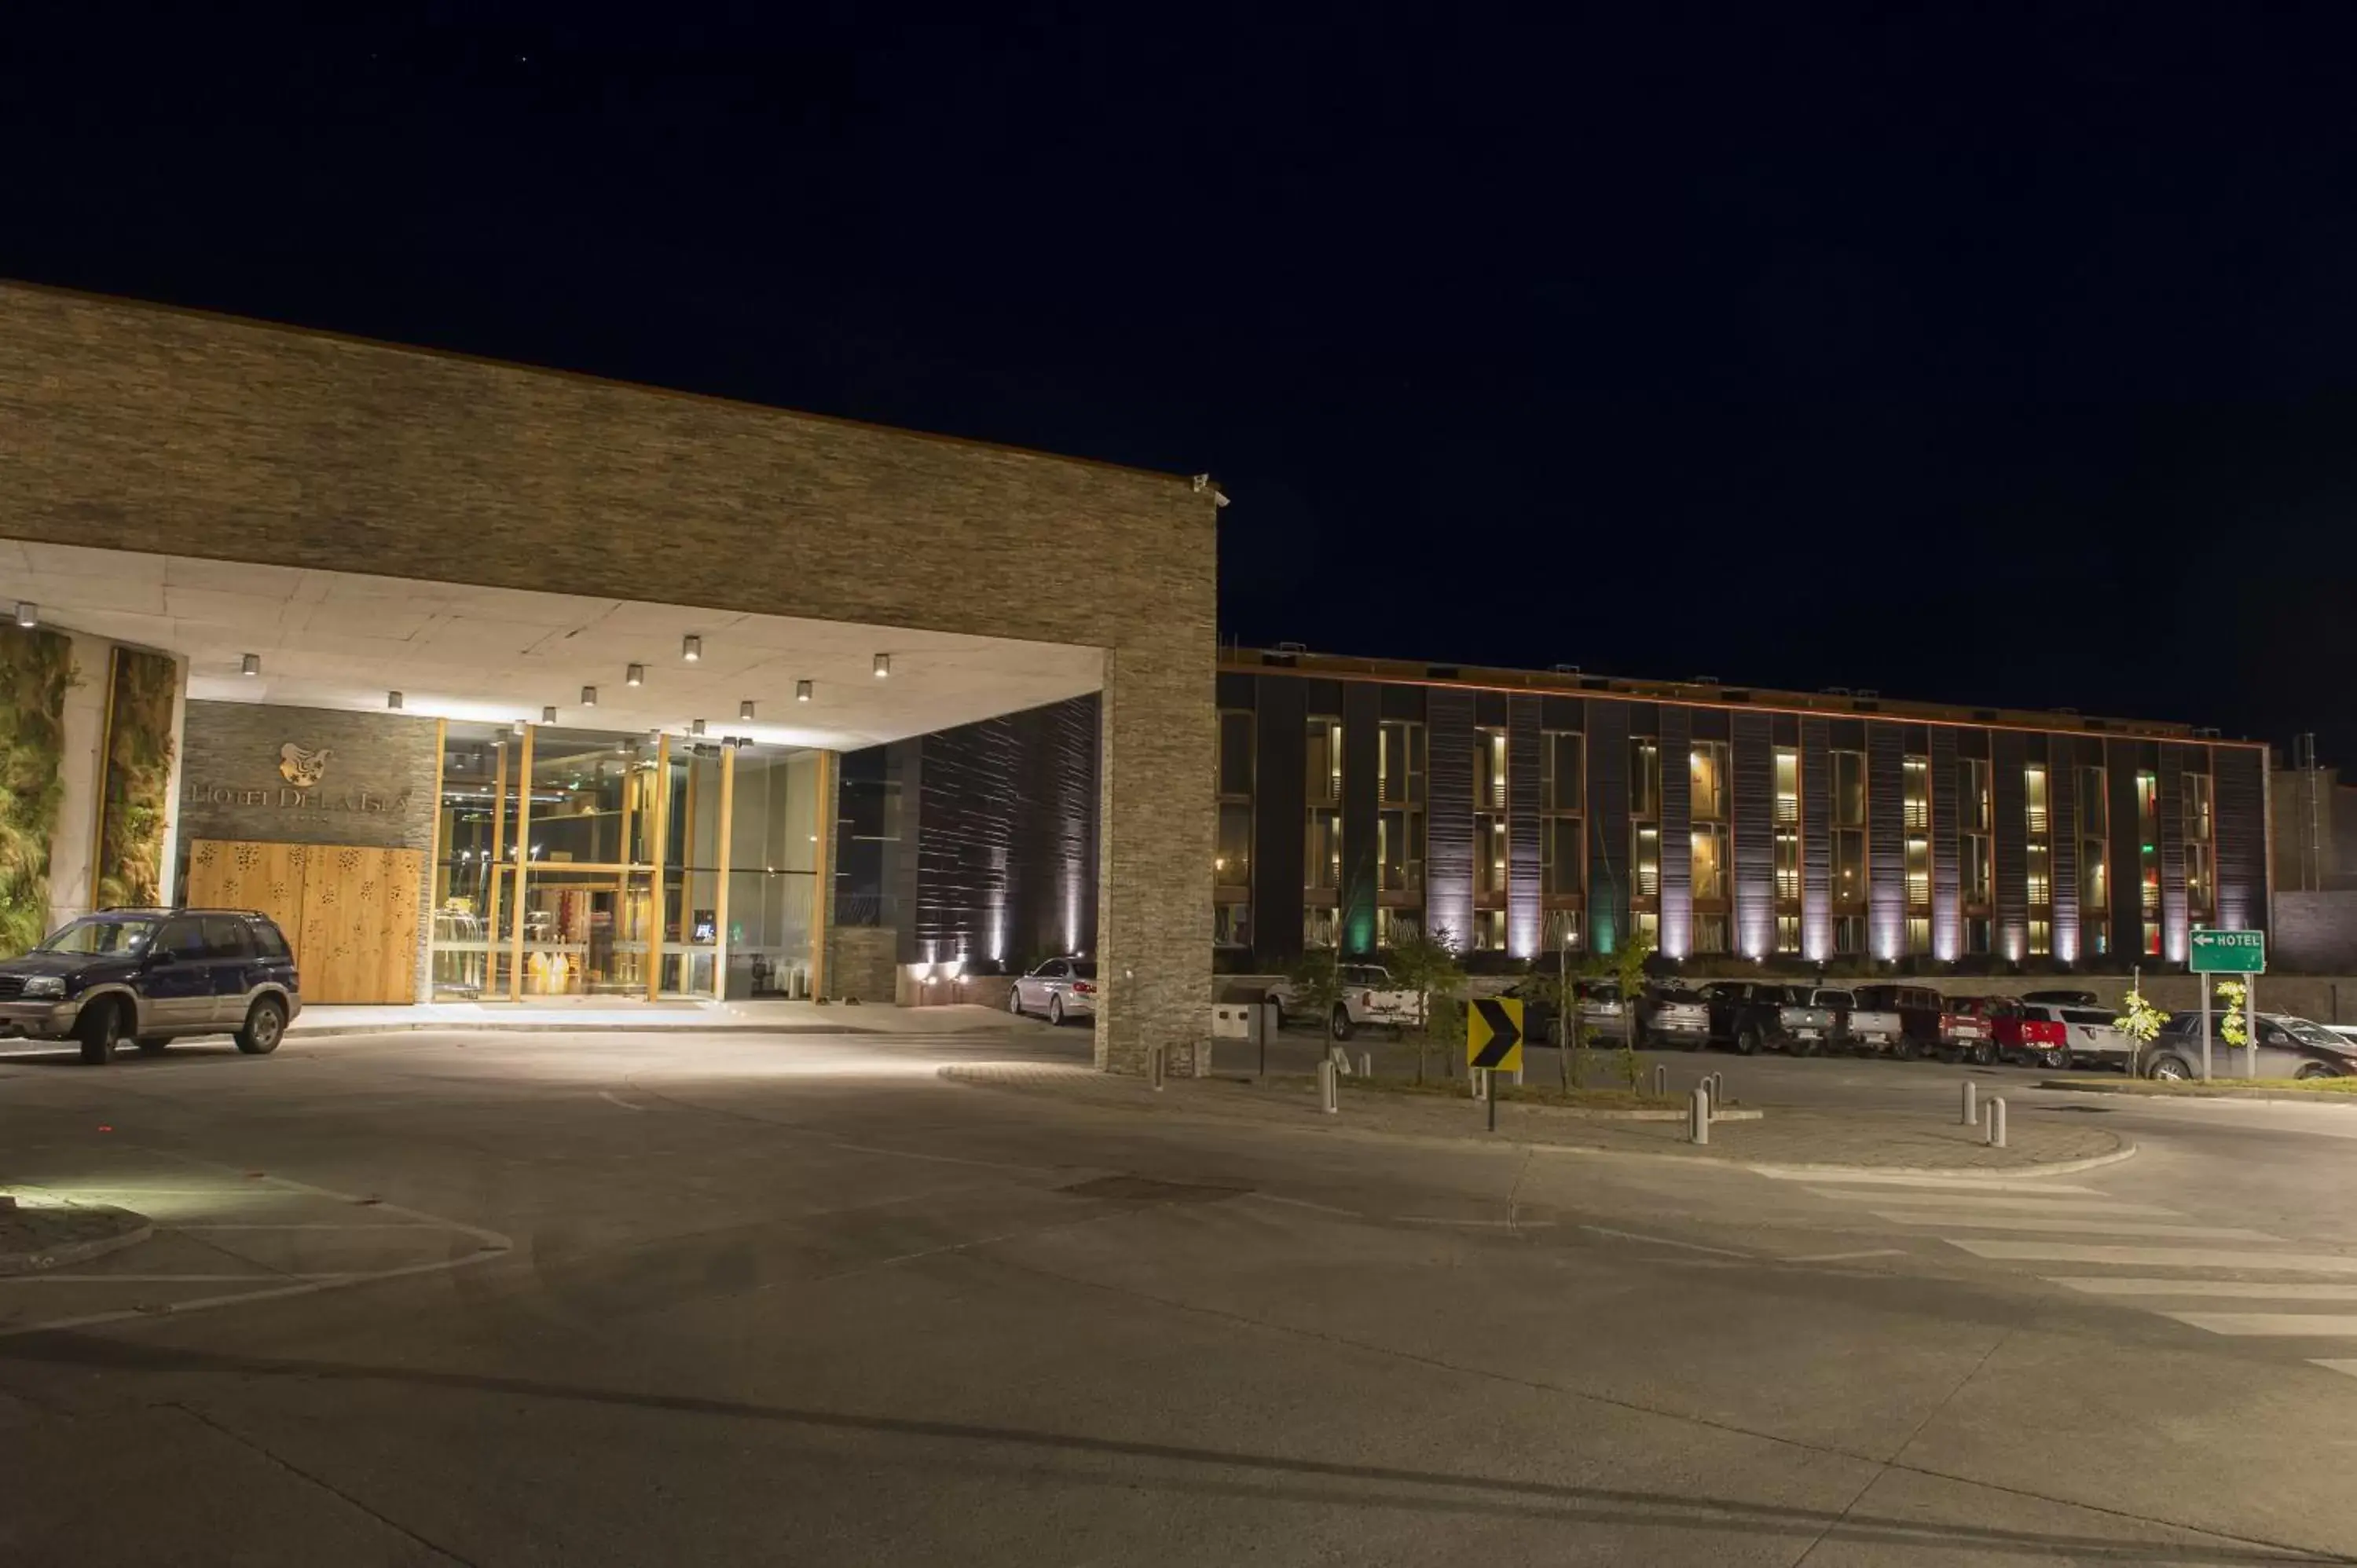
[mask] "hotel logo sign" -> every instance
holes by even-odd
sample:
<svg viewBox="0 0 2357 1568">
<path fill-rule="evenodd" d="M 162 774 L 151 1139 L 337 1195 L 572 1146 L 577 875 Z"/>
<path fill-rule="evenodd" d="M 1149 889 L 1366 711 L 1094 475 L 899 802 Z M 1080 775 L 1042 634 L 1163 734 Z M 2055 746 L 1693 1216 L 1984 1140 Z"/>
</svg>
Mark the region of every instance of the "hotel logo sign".
<svg viewBox="0 0 2357 1568">
<path fill-rule="evenodd" d="M 349 787 L 330 790 L 323 787 L 333 753 L 330 747 L 307 748 L 291 740 L 280 746 L 276 769 L 285 783 L 277 787 L 241 788 L 190 779 L 184 786 L 183 800 L 191 804 L 374 813 L 403 812 L 409 808 L 412 794 L 406 789 L 392 792 Z"/>
</svg>

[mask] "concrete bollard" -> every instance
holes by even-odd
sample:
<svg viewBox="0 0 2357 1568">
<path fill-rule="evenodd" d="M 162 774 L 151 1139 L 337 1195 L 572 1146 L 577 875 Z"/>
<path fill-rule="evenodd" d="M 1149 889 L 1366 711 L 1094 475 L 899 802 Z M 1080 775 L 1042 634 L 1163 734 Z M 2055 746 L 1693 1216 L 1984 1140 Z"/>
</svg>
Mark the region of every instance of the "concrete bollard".
<svg viewBox="0 0 2357 1568">
<path fill-rule="evenodd" d="M 1698 1085 L 1692 1092 L 1689 1112 L 1689 1142 L 1697 1144 L 1708 1144 L 1712 1101 L 1707 1086 Z"/>
<path fill-rule="evenodd" d="M 2007 1105 L 2002 1097 L 1992 1097 L 1989 1105 L 1991 1115 L 1991 1147 L 2003 1148 L 2007 1147 Z"/>
<path fill-rule="evenodd" d="M 1362 1051 L 1360 1056 L 1358 1067 L 1359 1075 L 1362 1078 L 1372 1079 L 1372 1073 L 1371 1051 Z"/>
<path fill-rule="evenodd" d="M 1155 1045 L 1149 1050 L 1149 1077 L 1152 1090 L 1157 1092 L 1164 1090 L 1167 1068 L 1165 1049 L 1161 1045 Z"/>
<path fill-rule="evenodd" d="M 1656 1064 L 1653 1072 L 1653 1092 L 1658 1097 L 1666 1097 L 1668 1092 L 1669 1070 L 1666 1064 Z"/>
<path fill-rule="evenodd" d="M 1318 1083 L 1321 1112 L 1329 1114 L 1339 1114 L 1339 1076 L 1334 1063 L 1329 1059 L 1320 1062 L 1318 1069 Z"/>
<path fill-rule="evenodd" d="M 1724 1075 L 1719 1071 L 1714 1071 L 1707 1075 L 1707 1079 L 1710 1086 L 1712 1101 L 1714 1105 L 1723 1104 L 1725 1098 Z"/>
<path fill-rule="evenodd" d="M 1475 1068 L 1469 1073 L 1470 1096 L 1477 1101 L 1484 1101 L 1490 1098 L 1491 1089 L 1491 1069 Z"/>
<path fill-rule="evenodd" d="M 1960 1124 L 1968 1126 L 1976 1124 L 1980 1121 L 1976 1102 L 1976 1084 L 1969 1079 L 1962 1083 Z"/>
</svg>

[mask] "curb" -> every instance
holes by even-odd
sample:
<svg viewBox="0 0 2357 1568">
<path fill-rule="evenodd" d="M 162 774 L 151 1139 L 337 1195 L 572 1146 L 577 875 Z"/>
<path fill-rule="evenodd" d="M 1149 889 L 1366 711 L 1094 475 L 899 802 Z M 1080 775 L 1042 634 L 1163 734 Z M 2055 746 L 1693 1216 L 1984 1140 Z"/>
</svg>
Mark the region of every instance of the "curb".
<svg viewBox="0 0 2357 1568">
<path fill-rule="evenodd" d="M 282 1043 L 298 1044 L 304 1040 L 414 1033 L 539 1033 L 723 1034 L 890 1036 L 900 1031 L 845 1026 L 733 1024 L 663 1025 L 601 1023 L 486 1022 L 471 1020 L 361 1025 L 332 1025 L 288 1029 Z"/>
<path fill-rule="evenodd" d="M 111 1235 L 31 1251 L 0 1251 L 0 1278 L 44 1273 L 55 1268 L 85 1262 L 150 1240 L 156 1229 L 152 1220 L 134 1215 L 140 1222 L 132 1229 Z M 128 1216 L 131 1211 L 118 1210 Z"/>
<path fill-rule="evenodd" d="M 2161 1091 L 2142 1091 L 2110 1083 L 2084 1083 L 2056 1079 L 2040 1081 L 2034 1086 L 2041 1090 L 2111 1096 L 2136 1102 L 2169 1102 L 2184 1101 L 2357 1106 L 2357 1096 L 2279 1090 L 2249 1090 L 2219 1084 Z"/>
<path fill-rule="evenodd" d="M 1899 1176 L 1918 1176 L 1953 1180 L 2008 1180 L 2077 1174 L 2123 1163 L 2140 1153 L 2139 1144 L 2125 1143 L 2122 1148 L 2104 1155 L 2062 1161 L 2039 1162 L 2012 1166 L 1915 1166 L 1813 1164 L 1746 1164 L 1741 1167 L 1770 1177 L 1807 1177 L 1866 1172 Z"/>
</svg>

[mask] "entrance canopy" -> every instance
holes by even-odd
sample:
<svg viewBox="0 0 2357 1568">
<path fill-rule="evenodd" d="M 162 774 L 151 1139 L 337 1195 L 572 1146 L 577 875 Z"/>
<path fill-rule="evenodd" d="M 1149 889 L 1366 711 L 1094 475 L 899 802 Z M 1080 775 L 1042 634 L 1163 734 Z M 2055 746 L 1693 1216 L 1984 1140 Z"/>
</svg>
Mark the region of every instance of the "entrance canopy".
<svg viewBox="0 0 2357 1568">
<path fill-rule="evenodd" d="M 0 615 L 12 596 L 47 623 L 186 657 L 191 698 L 382 713 L 396 690 L 407 713 L 478 721 L 540 723 L 550 706 L 562 725 L 683 734 L 700 718 L 712 736 L 739 736 L 763 745 L 855 750 L 1097 691 L 1104 675 L 1097 648 L 739 612 L 565 593 L 566 558 L 551 557 L 547 592 L 0 539 Z M 744 562 L 748 575 L 794 571 L 791 559 Z"/>
</svg>

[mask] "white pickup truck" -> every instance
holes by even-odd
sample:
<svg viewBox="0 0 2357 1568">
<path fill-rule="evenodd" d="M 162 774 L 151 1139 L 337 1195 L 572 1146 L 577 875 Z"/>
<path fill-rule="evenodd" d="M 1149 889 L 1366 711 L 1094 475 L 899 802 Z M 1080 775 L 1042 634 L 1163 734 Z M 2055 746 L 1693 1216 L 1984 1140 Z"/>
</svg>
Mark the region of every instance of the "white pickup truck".
<svg viewBox="0 0 2357 1568">
<path fill-rule="evenodd" d="M 1894 1050 L 1905 1034 L 1903 1017 L 1897 1010 L 1883 1010 L 1864 1004 L 1857 994 L 1844 989 L 1818 988 L 1812 993 L 1812 1005 L 1830 1012 L 1833 1019 L 1833 1042 L 1849 1048 L 1879 1051 Z"/>
<path fill-rule="evenodd" d="M 1397 986 L 1385 970 L 1379 965 L 1344 964 L 1340 968 L 1340 992 L 1326 1022 L 1331 1038 L 1347 1041 L 1359 1027 L 1379 1024 L 1398 1029 L 1416 1023 L 1421 999 L 1415 991 Z M 1277 1006 L 1279 1026 L 1304 1019 L 1294 983 L 1287 979 L 1270 987 L 1266 998 Z"/>
</svg>

